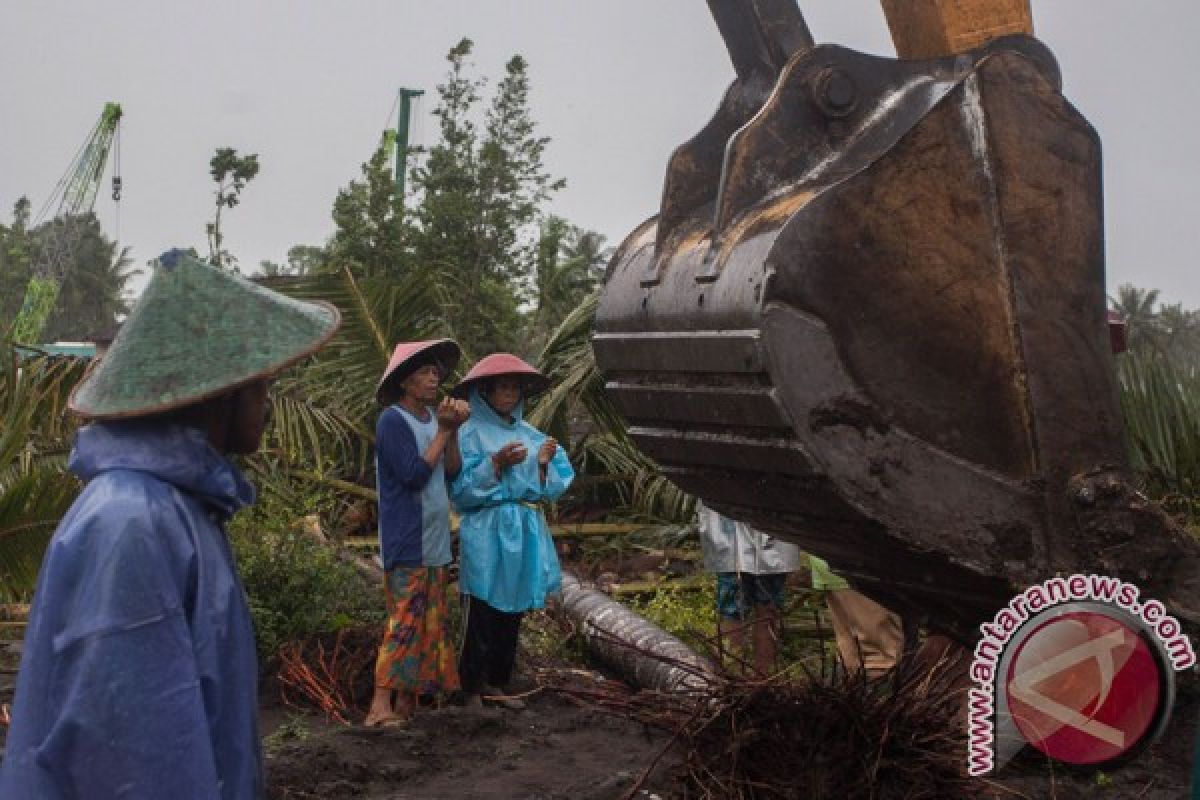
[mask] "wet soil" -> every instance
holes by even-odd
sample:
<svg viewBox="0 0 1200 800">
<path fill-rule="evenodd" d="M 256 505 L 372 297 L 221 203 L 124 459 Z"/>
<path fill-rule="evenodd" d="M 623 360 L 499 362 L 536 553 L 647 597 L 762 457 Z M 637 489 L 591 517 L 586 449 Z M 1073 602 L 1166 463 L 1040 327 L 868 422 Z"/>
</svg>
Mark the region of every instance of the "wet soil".
<svg viewBox="0 0 1200 800">
<path fill-rule="evenodd" d="M 267 763 L 270 800 L 295 800 L 355 798 L 497 800 L 512 798 L 604 800 L 625 797 L 668 741 L 664 734 L 628 720 L 580 708 L 557 697 L 542 695 L 529 698 L 525 711 L 454 706 L 420 710 L 407 728 L 367 729 L 360 726 L 331 726 L 314 717 L 298 718 L 276 708 L 263 722 L 275 722 L 276 734 L 267 736 Z M 667 797 L 675 795 L 668 769 L 678 757 L 668 754 L 634 794 L 636 798 Z"/>
<path fill-rule="evenodd" d="M 628 797 L 634 784 L 641 783 L 631 796 L 644 800 L 686 797 L 678 776 L 685 754 L 679 745 L 668 748 L 669 734 L 632 720 L 574 705 L 562 696 L 545 692 L 527 698 L 528 709 L 517 712 L 495 708 L 471 709 L 451 705 L 440 709 L 422 708 L 408 728 L 369 729 L 331 724 L 315 712 L 302 712 L 280 704 L 278 688 L 264 685 L 262 717 L 271 800 L 449 798 L 484 800 L 507 798 L 604 800 Z M 1072 769 L 1052 764 L 1029 748 L 991 780 L 974 782 L 971 800 L 1085 800 L 1182 800 L 1190 795 L 1191 772 L 1200 710 L 1200 690 L 1195 679 L 1182 680 L 1169 727 L 1156 745 L 1118 769 Z M 0 705 L 11 704 L 21 643 L 0 639 Z M 665 753 L 642 782 L 642 776 L 660 753 Z M 1 753 L 7 728 L 0 723 Z M 798 786 L 794 797 L 809 797 Z"/>
<path fill-rule="evenodd" d="M 633 797 L 645 800 L 696 797 L 684 791 L 685 749 L 666 732 L 623 717 L 572 704 L 562 695 L 546 692 L 529 697 L 527 710 L 516 712 L 494 708 L 472 709 L 456 706 L 421 710 L 410 726 L 400 729 L 365 729 L 360 726 L 333 726 L 314 715 L 298 716 L 294 710 L 278 706 L 264 711 L 267 757 L 271 800 L 329 798 L 463 798 L 467 800 L 577 798 L 597 800 Z M 971 782 L 959 796 L 973 800 L 1183 800 L 1190 795 L 1191 770 L 1200 701 L 1192 686 L 1183 686 L 1167 730 L 1155 746 L 1120 767 L 1103 770 L 1065 767 L 1028 748 L 996 776 Z M 774 797 L 814 797 L 797 785 Z M 878 799 L 906 796 L 895 787 L 879 787 Z"/>
<path fill-rule="evenodd" d="M 1118 766 L 1100 770 L 1093 768 L 1073 768 L 1051 762 L 1031 747 L 1027 747 L 991 781 L 980 781 L 978 797 L 999 800 L 1022 798 L 1029 800 L 1183 800 L 1190 797 L 1194 756 L 1198 733 L 1198 715 L 1200 711 L 1200 688 L 1193 676 L 1184 676 L 1167 727 L 1157 741 L 1145 751 Z"/>
</svg>

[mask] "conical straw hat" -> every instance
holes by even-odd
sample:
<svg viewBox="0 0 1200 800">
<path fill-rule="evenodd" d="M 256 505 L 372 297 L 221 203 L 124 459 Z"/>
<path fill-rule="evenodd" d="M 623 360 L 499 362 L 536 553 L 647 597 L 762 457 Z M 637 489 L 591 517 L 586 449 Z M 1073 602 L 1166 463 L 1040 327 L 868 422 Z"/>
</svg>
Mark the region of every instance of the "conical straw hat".
<svg viewBox="0 0 1200 800">
<path fill-rule="evenodd" d="M 527 398 L 540 393 L 549 387 L 550 381 L 538 370 L 517 356 L 507 353 L 495 353 L 485 357 L 475 364 L 465 377 L 450 393 L 455 397 L 466 398 L 472 385 L 481 380 L 490 377 L 509 376 L 520 379 L 523 389 L 523 395 Z"/>
<path fill-rule="evenodd" d="M 332 337 L 340 323 L 340 315 L 333 305 L 296 300 L 214 267 L 183 251 L 173 250 L 160 257 L 148 286 L 107 351 L 73 392 L 68 406 L 77 414 L 98 420 L 150 415 L 182 407 L 271 375 L 316 351 Z"/>
</svg>

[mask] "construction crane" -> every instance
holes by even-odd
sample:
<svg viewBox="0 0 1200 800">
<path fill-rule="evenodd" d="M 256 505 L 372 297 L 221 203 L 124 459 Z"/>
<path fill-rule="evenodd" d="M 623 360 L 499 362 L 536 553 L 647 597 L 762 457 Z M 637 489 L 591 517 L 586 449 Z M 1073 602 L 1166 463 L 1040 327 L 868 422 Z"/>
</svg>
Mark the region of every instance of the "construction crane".
<svg viewBox="0 0 1200 800">
<path fill-rule="evenodd" d="M 74 251 L 79 239 L 79 223 L 94 207 L 99 187 L 110 152 L 115 152 L 111 195 L 114 202 L 119 202 L 122 188 L 119 163 L 119 125 L 122 115 L 121 105 L 109 101 L 105 106 L 102 114 L 34 222 L 34 227 L 40 227 L 40 243 L 22 305 L 12 325 L 9 337 L 16 343 L 36 344 L 53 309 L 67 271 L 74 260 Z"/>
<path fill-rule="evenodd" d="M 385 151 L 393 149 L 394 155 L 395 204 L 397 209 L 403 209 L 405 194 L 405 179 L 410 148 L 410 134 L 412 101 L 424 94 L 423 90 L 400 88 L 394 108 L 398 107 L 397 128 L 384 130 L 383 144 Z"/>
</svg>

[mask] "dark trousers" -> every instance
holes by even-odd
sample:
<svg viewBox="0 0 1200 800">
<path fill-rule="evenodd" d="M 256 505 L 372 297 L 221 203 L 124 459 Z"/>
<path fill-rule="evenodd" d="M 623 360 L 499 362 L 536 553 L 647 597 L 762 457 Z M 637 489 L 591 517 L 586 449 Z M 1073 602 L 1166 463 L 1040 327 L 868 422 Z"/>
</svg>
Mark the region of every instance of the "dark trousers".
<svg viewBox="0 0 1200 800">
<path fill-rule="evenodd" d="M 464 639 L 459 661 L 459 673 L 463 691 L 481 694 L 485 686 L 504 688 L 511 681 L 518 641 L 518 634 L 523 612 L 510 613 L 498 610 L 476 597 L 464 595 Z"/>
</svg>

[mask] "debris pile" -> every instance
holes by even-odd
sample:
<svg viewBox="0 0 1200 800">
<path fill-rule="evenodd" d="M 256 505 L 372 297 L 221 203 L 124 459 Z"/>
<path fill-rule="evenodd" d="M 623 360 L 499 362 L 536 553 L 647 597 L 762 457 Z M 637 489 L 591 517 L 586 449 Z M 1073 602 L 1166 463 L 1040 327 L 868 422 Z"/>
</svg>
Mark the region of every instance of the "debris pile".
<svg viewBox="0 0 1200 800">
<path fill-rule="evenodd" d="M 934 664 L 907 658 L 884 679 L 871 679 L 862 673 L 850 673 L 832 661 L 798 679 L 785 673 L 763 679 L 723 673 L 704 689 L 684 692 L 632 691 L 609 680 L 585 686 L 568 673 L 557 673 L 558 683 L 549 688 L 572 699 L 667 731 L 672 737 L 658 757 L 673 749 L 683 757 L 676 770 L 681 796 L 707 798 L 847 800 L 856 798 L 926 800 L 969 796 L 971 783 L 964 771 L 965 733 L 961 718 L 963 695 L 957 680 L 961 673 L 949 660 Z"/>
</svg>

